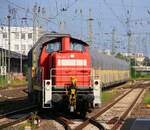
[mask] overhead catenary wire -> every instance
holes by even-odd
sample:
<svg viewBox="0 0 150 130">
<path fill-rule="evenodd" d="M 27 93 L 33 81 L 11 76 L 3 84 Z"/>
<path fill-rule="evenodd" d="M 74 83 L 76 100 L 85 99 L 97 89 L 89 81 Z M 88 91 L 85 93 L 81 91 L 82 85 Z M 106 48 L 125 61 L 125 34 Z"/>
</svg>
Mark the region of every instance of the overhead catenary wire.
<svg viewBox="0 0 150 130">
<path fill-rule="evenodd" d="M 74 2 L 73 2 L 65 8 L 63 8 L 59 10 L 58 11 L 58 7 L 57 0 L 56 0 L 55 4 L 56 2 L 56 11 L 57 9 L 56 15 L 51 17 L 47 18 L 40 16 L 39 18 L 46 20 L 54 24 L 57 24 L 53 22 L 52 19 L 56 19 L 58 15 L 60 15 L 63 11 L 67 11 L 67 10 L 75 5 L 75 3 L 79 1 L 80 0 L 74 0 Z M 9 0 L 6 0 L 8 3 L 13 5 L 20 9 L 25 10 L 27 9 Z M 34 13 L 29 10 L 28 12 L 31 14 L 32 14 Z"/>
<path fill-rule="evenodd" d="M 13 5 L 22 10 L 26 11 L 26 8 L 23 7 L 19 5 L 14 3 L 14 2 L 7 0 L 6 0 L 8 3 Z M 43 19 L 56 25 L 57 24 L 50 19 L 55 19 L 53 18 L 47 18 L 40 16 L 39 18 Z M 32 13 L 29 9 L 29 13 L 33 15 L 33 11 Z"/>
<path fill-rule="evenodd" d="M 110 7 L 106 0 L 103 0 L 105 4 L 111 12 L 116 18 L 123 26 L 123 28 L 125 24 L 124 21 L 122 21 L 120 17 L 117 15 L 116 14 L 112 8 L 111 5 Z"/>
<path fill-rule="evenodd" d="M 132 19 L 131 18 L 132 12 L 133 10 L 133 0 L 131 0 L 131 5 L 132 3 L 131 7 L 130 5 L 131 9 L 132 10 L 126 9 L 126 4 L 125 6 L 124 0 L 121 0 L 124 11 L 125 9 L 125 14 L 126 18 Z M 127 12 L 126 13 L 126 11 L 127 11 Z"/>
<path fill-rule="evenodd" d="M 56 9 L 57 11 L 55 16 L 49 17 L 38 16 L 39 18 L 51 23 L 58 26 L 59 25 L 59 21 L 58 23 L 56 23 L 52 20 L 57 20 L 57 18 L 64 10 L 68 11 L 68 9 L 74 6 L 76 2 L 77 4 L 78 0 L 74 0 L 71 4 L 71 2 L 68 2 L 67 7 L 65 8 L 60 9 L 59 11 L 58 6 L 57 0 L 55 1 L 56 5 Z M 9 0 L 5 0 L 10 4 L 13 5 L 19 9 L 26 11 L 26 8 L 23 7 Z M 33 12 L 29 10 L 28 9 L 28 13 L 33 15 Z M 33 18 L 27 18 L 31 20 Z M 53 29 L 51 28 L 51 30 L 55 30 Z"/>
<path fill-rule="evenodd" d="M 127 4 L 125 0 L 123 1 L 124 3 L 123 5 L 118 3 L 119 4 L 115 3 L 113 4 L 106 0 L 101 1 L 104 3 L 103 1 L 106 1 L 110 8 L 105 4 L 107 8 L 107 10 L 108 8 L 115 17 L 111 18 L 107 18 L 103 17 L 104 15 L 99 19 L 94 17 L 94 21 L 93 22 L 94 24 L 100 21 L 102 25 L 103 21 L 103 19 L 106 20 L 104 19 L 112 20 L 117 19 L 117 20 L 126 30 L 127 32 L 127 27 L 125 21 L 126 23 L 126 17 L 121 17 L 116 11 L 113 7 L 117 6 L 119 7 L 124 6 L 125 9 L 124 9 L 126 13 L 125 13 L 127 16 L 128 7 L 130 11 L 129 15 L 131 15 L 131 9 L 135 7 L 143 8 L 142 7 L 142 5 L 138 6 L 139 5 L 135 5 L 132 3 L 131 5 Z M 61 1 L 55 0 L 53 4 L 56 9 L 56 11 L 51 15 L 54 15 L 50 17 L 47 15 L 41 17 L 46 17 L 44 18 L 49 19 L 52 21 L 53 22 L 55 22 L 58 28 L 58 24 L 61 21 L 56 21 L 54 20 L 58 20 L 58 15 L 59 17 L 61 13 L 63 15 L 60 17 L 64 17 L 64 14 L 70 13 L 73 9 L 72 7 L 76 7 L 76 5 L 71 3 L 75 3 L 80 0 L 73 0 L 69 1 L 65 0 L 65 3 L 62 4 L 61 9 L 59 3 Z M 130 18 L 130 21 L 131 27 L 140 26 L 142 29 L 142 27 L 147 25 L 150 24 L 149 19 L 150 18 L 145 18 L 144 16 L 140 16 L 144 18 Z M 68 26 L 70 21 L 76 22 L 81 21 L 81 20 L 80 16 L 78 12 L 79 12 L 79 8 L 76 9 L 77 14 L 69 16 L 69 22 L 67 22 L 67 26 Z M 82 16 L 82 21 L 87 21 L 87 15 L 85 18 L 84 14 L 85 15 L 84 13 Z M 31 9 L 30 11 L 31 13 L 28 13 L 28 20 L 32 20 L 32 18 L 30 18 L 30 14 L 32 14 Z M 42 18 L 39 19 L 41 19 L 45 21 L 50 24 L 49 20 L 46 20 Z M 74 18 L 72 17 L 76 16 L 75 18 L 71 20 L 70 17 Z M 140 35 L 140 34 L 133 34 L 132 32 L 132 35 Z M 24 8 L 24 11 L 28 10 L 26 9 L 28 8 Z M 144 8 L 149 9 L 148 7 L 143 7 Z M 7 0 L 11 2 L 13 1 L 9 0 Z M 39 18 L 40 17 L 42 16 L 40 14 Z M 49 18 L 53 18 L 55 19 L 51 19 Z M 112 8 L 113 12 L 111 10 Z M 18 3 L 13 3 L 16 4 Z M 95 36 L 95 31 L 94 34 Z M 85 36 L 84 33 L 83 35 Z M 122 34 L 125 35 L 127 34 Z M 68 8 L 69 6 L 69 10 Z M 115 26 L 114 24 L 113 26 Z M 118 35 L 120 35 L 119 33 Z M 51 2 L 52 4 L 52 1 Z"/>
</svg>

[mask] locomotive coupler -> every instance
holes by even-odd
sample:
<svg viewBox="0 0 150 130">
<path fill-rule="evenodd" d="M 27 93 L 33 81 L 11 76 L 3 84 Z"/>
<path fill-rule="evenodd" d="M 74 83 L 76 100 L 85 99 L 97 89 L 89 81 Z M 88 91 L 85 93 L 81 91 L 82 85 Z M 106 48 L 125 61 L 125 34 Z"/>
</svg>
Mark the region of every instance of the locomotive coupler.
<svg viewBox="0 0 150 130">
<path fill-rule="evenodd" d="M 73 78 L 71 80 L 71 84 L 68 88 L 67 90 L 68 92 L 67 91 L 69 98 L 69 102 L 70 112 L 74 112 L 76 109 L 76 103 L 77 93 L 76 80 L 77 79 Z"/>
</svg>

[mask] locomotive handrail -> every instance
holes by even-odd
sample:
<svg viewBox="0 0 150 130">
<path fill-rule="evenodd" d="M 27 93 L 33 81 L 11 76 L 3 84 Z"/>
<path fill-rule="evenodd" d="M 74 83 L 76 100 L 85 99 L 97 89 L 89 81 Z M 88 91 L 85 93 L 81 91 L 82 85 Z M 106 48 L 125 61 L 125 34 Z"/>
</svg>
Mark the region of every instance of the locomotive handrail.
<svg viewBox="0 0 150 130">
<path fill-rule="evenodd" d="M 51 68 L 50 71 L 50 79 L 54 78 L 55 77 L 60 77 L 64 78 L 74 76 L 80 77 L 78 78 L 82 77 L 86 79 L 87 77 L 90 78 L 91 83 L 96 79 L 101 79 L 101 82 L 105 84 L 110 83 L 117 81 L 118 78 L 113 77 L 115 76 L 113 72 L 110 76 L 110 73 L 109 76 L 105 74 L 101 74 L 97 73 L 96 72 L 94 69 L 90 68 L 77 68 L 71 67 L 73 68 L 69 67 L 71 68 L 67 67 L 69 68 Z M 59 75 L 53 75 L 53 73 L 51 73 L 55 70 L 71 70 L 69 71 L 74 70 L 78 70 L 76 71 L 84 70 L 82 71 L 86 70 L 90 70 L 91 73 L 90 74 L 86 74 L 74 73 L 74 75 L 71 75 L 71 73 L 69 74 L 65 73 L 65 72 Z M 123 74 L 126 75 L 125 77 L 128 77 L 128 74 Z M 121 79 L 123 78 L 119 79 L 120 81 L 124 79 Z M 120 77 L 122 77 L 118 75 L 118 74 L 116 75 Z M 127 79 L 129 78 L 125 78 Z"/>
<path fill-rule="evenodd" d="M 91 82 L 93 78 L 91 78 L 91 74 L 92 73 L 89 74 L 84 74 L 86 73 L 81 74 L 77 72 L 78 73 L 70 74 L 65 73 L 67 72 L 62 73 L 59 75 L 55 75 L 54 76 L 53 71 L 57 71 L 55 70 L 60 71 L 58 70 L 63 71 L 67 70 L 70 71 L 74 70 L 77 71 L 90 71 L 91 72 L 91 70 L 89 67 L 83 68 L 67 67 L 69 68 L 51 68 L 50 71 L 50 79 L 51 79 L 55 77 L 69 78 L 70 76 L 70 79 L 73 75 L 73 77 L 76 76 L 79 78 L 83 78 L 83 83 L 85 78 L 85 82 L 87 77 L 88 78 L 90 79 L 90 83 Z M 67 79 L 66 81 L 68 81 Z"/>
<path fill-rule="evenodd" d="M 55 70 L 79 70 L 79 71 L 83 70 L 87 70 L 91 71 L 91 68 L 86 68 L 88 67 L 84 68 L 51 68 L 50 71 L 50 78 L 51 80 L 53 76 L 54 77 L 57 75 L 53 75 L 52 72 Z M 91 79 L 91 76 L 93 80 L 95 78 L 93 77 L 97 77 L 100 75 L 97 75 L 95 76 L 95 73 L 90 73 L 90 75 L 85 74 L 87 75 L 83 74 L 79 75 L 81 74 L 74 74 L 80 77 L 90 77 Z M 66 75 L 62 76 L 62 74 L 60 77 L 67 77 L 69 76 L 64 76 Z M 58 77 L 60 76 L 56 76 Z M 93 76 L 93 74 L 94 74 L 94 75 Z"/>
</svg>

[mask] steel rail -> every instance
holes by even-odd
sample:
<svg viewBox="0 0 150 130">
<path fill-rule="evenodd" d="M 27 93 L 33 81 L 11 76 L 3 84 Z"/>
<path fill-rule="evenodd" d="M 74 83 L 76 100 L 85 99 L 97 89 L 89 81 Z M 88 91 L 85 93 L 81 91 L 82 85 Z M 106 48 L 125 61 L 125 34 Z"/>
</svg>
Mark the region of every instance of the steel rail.
<svg viewBox="0 0 150 130">
<path fill-rule="evenodd" d="M 26 120 L 30 118 L 31 116 L 31 112 L 35 112 L 37 107 L 37 105 L 32 105 L 34 106 L 31 106 L 17 110 L 3 114 L 4 115 L 0 115 L 0 119 L 7 118 L 8 118 L 8 122 L 4 123 L 5 124 L 0 124 L 0 129 L 3 129 L 13 125 L 17 124 Z M 23 115 L 23 116 L 19 118 L 14 120 L 15 121 L 10 120 L 9 122 L 9 120 L 11 116 L 15 116 L 17 114 L 18 116 L 19 113 L 22 114 L 24 113 L 26 115 Z"/>
<path fill-rule="evenodd" d="M 104 130 L 105 129 L 101 124 L 96 121 L 96 117 L 97 118 L 105 112 L 112 107 L 118 102 L 131 92 L 136 88 L 138 88 L 140 87 L 138 86 L 142 84 L 137 84 L 137 86 L 135 83 L 134 87 L 135 88 L 133 88 L 128 91 L 123 95 L 116 99 L 116 100 L 105 107 L 96 114 L 90 118 L 86 118 L 84 122 L 79 125 L 75 128 L 72 130 L 80 130 L 84 128 L 89 124 L 91 123 L 92 124 L 101 130 Z M 139 98 L 143 91 L 144 91 L 144 86 L 142 90 L 140 93 L 139 93 L 137 97 L 133 102 L 126 112 L 121 116 L 117 122 L 114 127 L 114 129 L 111 130 L 116 130 L 115 128 L 117 127 L 119 127 L 120 123 L 124 118 L 125 120 L 126 115 L 130 112 L 131 109 Z"/>
<path fill-rule="evenodd" d="M 71 130 L 71 126 L 70 128 L 69 123 L 67 120 L 68 119 L 64 119 L 66 118 L 59 116 L 61 117 L 55 117 L 55 120 L 64 126 L 65 130 Z"/>
<path fill-rule="evenodd" d="M 144 87 L 138 95 L 130 106 L 122 115 L 117 121 L 111 129 L 112 130 L 116 130 L 122 123 L 122 121 L 124 121 L 128 114 L 135 105 L 138 100 L 144 91 Z"/>
<path fill-rule="evenodd" d="M 31 110 L 36 108 L 38 106 L 36 105 L 31 105 L 33 106 L 28 106 L 17 110 L 5 113 L 1 115 L 0 114 L 0 119 L 4 118 L 5 117 L 10 116 L 16 114 L 20 112 Z"/>
<path fill-rule="evenodd" d="M 29 98 L 27 97 L 29 96 L 25 96 L 21 97 L 16 97 L 9 99 L 5 99 L 2 101 L 0 101 L 0 105 L 4 105 L 9 103 L 10 102 L 23 101 Z"/>
<path fill-rule="evenodd" d="M 31 114 L 24 116 L 20 118 L 13 121 L 11 121 L 7 123 L 0 125 L 0 129 L 3 129 L 13 125 L 17 124 L 26 120 L 30 118 L 31 116 Z"/>
<path fill-rule="evenodd" d="M 14 85 L 10 86 L 12 85 L 7 85 L 6 87 L 0 88 L 0 91 L 10 91 L 18 89 L 17 90 L 27 89 L 27 84 L 23 84 L 21 85 Z M 11 87 L 11 89 L 8 88 Z M 14 88 L 12 87 L 15 86 Z"/>
<path fill-rule="evenodd" d="M 53 112 L 52 110 L 52 114 L 50 116 L 57 122 L 61 124 L 62 124 L 65 129 L 66 130 L 71 130 L 71 127 L 68 125 L 74 123 L 69 119 L 65 117 L 63 113 L 58 112 L 54 110 Z"/>
<path fill-rule="evenodd" d="M 80 130 L 87 126 L 88 124 L 92 123 L 94 126 L 95 121 L 96 123 L 95 119 L 105 112 L 113 106 L 123 98 L 131 92 L 131 91 L 135 88 L 131 89 L 123 95 L 121 96 L 113 102 L 105 107 L 96 114 L 90 118 L 86 118 L 84 122 L 79 125 L 75 128 L 72 130 Z M 101 128 L 102 130 L 102 126 L 100 125 L 98 125 L 99 130 Z"/>
<path fill-rule="evenodd" d="M 64 113 L 58 112 L 57 110 L 53 109 L 51 109 L 47 114 L 47 111 L 43 110 L 45 111 L 40 111 L 38 112 L 38 116 L 42 118 L 50 118 L 57 122 L 63 126 L 65 130 L 71 130 L 71 126 L 70 128 L 69 124 L 73 124 L 74 122 L 69 119 L 71 118 L 67 117 L 68 116 Z"/>
</svg>

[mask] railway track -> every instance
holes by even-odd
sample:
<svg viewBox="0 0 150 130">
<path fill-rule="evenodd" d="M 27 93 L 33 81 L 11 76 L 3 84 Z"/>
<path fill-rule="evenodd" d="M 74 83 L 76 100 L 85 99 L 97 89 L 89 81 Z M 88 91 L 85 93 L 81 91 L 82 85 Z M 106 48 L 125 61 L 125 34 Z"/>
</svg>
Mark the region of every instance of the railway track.
<svg viewBox="0 0 150 130">
<path fill-rule="evenodd" d="M 0 103 L 0 116 L 6 113 L 11 113 L 9 112 L 14 111 L 20 109 L 27 108 L 25 107 L 34 105 L 33 102 L 30 101 L 28 97 L 20 97 L 16 98 L 8 100 L 1 102 Z"/>
<path fill-rule="evenodd" d="M 3 129 L 19 123 L 24 121 L 30 118 L 32 113 L 33 112 L 37 111 L 37 106 L 35 105 L 31 106 L 25 107 L 21 109 L 20 109 L 10 112 L 6 113 L 2 115 L 0 115 L 0 129 Z"/>
<path fill-rule="evenodd" d="M 45 115 L 53 118 L 51 119 L 62 125 L 62 127 L 57 129 L 73 130 L 79 130 L 83 129 L 88 130 L 98 130 L 96 129 L 103 130 L 117 130 L 122 124 L 126 118 L 127 116 L 134 107 L 137 102 L 143 94 L 146 87 L 150 85 L 150 83 L 148 82 L 142 82 L 144 83 L 139 82 L 135 84 L 134 84 L 133 88 L 129 88 L 124 91 L 121 96 L 117 97 L 113 102 L 100 110 L 98 108 L 96 112 L 92 112 L 92 113 L 88 115 L 88 117 L 84 119 L 76 118 L 69 117 L 64 114 L 52 112 L 50 115 Z M 54 113 L 56 114 L 53 114 Z M 59 125 L 58 126 L 59 128 Z"/>
<path fill-rule="evenodd" d="M 128 114 L 132 109 L 135 105 L 137 101 L 143 93 L 144 91 L 144 89 L 140 88 L 135 88 L 137 89 L 132 89 L 127 92 L 119 98 L 112 103 L 107 106 L 91 117 L 88 118 L 83 121 L 79 121 L 76 123 L 75 121 L 74 125 L 70 125 L 71 129 L 74 130 L 79 130 L 83 129 L 90 130 L 94 129 L 107 130 L 117 130 L 120 126 L 127 116 Z"/>
<path fill-rule="evenodd" d="M 144 88 L 133 88 L 135 89 L 131 89 L 126 92 L 121 96 L 118 98 L 113 102 L 102 109 L 96 113 L 91 116 L 84 119 L 69 119 L 65 117 L 59 116 L 56 118 L 54 119 L 56 120 L 64 126 L 65 130 L 80 130 L 84 129 L 89 130 L 95 129 L 94 130 L 100 129 L 98 130 L 115 130 L 120 126 L 127 116 L 132 109 L 135 105 L 137 101 L 144 92 Z"/>
<path fill-rule="evenodd" d="M 19 87 L 21 88 L 16 88 L 4 89 L 0 90 L 0 105 L 1 105 L 14 101 L 18 102 L 17 101 L 23 100 L 28 97 L 28 93 L 27 95 L 28 92 L 27 87 Z"/>
<path fill-rule="evenodd" d="M 113 102 L 102 109 L 95 113 L 92 113 L 91 115 L 84 119 L 75 118 L 75 119 L 68 117 L 67 116 L 60 113 L 50 114 L 49 116 L 51 116 L 53 120 L 57 122 L 63 126 L 63 129 L 62 127 L 57 129 L 73 130 L 98 130 L 117 130 L 122 124 L 126 118 L 129 113 L 135 105 L 136 104 L 138 99 L 140 99 L 141 96 L 144 92 L 144 88 L 132 88 L 134 89 L 130 89 L 124 93 L 124 94 L 119 97 Z M 47 116 L 49 115 L 45 115 Z"/>
<path fill-rule="evenodd" d="M 15 102 L 25 100 L 29 99 L 28 98 L 27 96 L 22 96 L 24 97 L 16 97 L 11 99 L 3 100 L 5 101 L 0 101 L 0 105 L 8 104 L 12 102 L 12 101 Z"/>
<path fill-rule="evenodd" d="M 107 129 L 108 130 L 115 130 L 121 126 L 122 122 L 124 122 L 125 119 L 130 111 L 135 105 L 137 101 L 140 97 L 144 91 L 145 87 L 149 85 L 149 83 L 143 83 L 145 84 L 141 84 L 135 85 L 135 87 L 131 89 L 130 89 L 124 93 L 124 94 L 119 97 L 115 99 L 115 101 L 98 111 L 98 112 L 91 115 L 84 119 L 72 119 L 67 117 L 62 114 L 54 114 L 52 118 L 56 121 L 62 125 L 65 130 L 79 130 L 84 129 L 89 130 L 94 129 L 94 130 L 98 129 L 103 130 Z M 17 124 L 30 118 L 31 116 L 31 112 L 34 112 L 36 107 L 37 106 L 31 106 L 29 107 L 28 107 L 11 112 L 0 115 L 0 129 L 1 129 Z M 144 88 L 140 88 L 140 86 L 142 87 Z"/>
<path fill-rule="evenodd" d="M 3 90 L 13 90 L 20 89 L 27 88 L 27 84 L 23 84 L 21 85 L 9 86 L 11 85 L 1 88 L 0 87 L 0 91 Z"/>
</svg>

